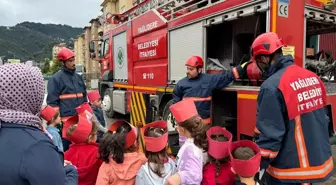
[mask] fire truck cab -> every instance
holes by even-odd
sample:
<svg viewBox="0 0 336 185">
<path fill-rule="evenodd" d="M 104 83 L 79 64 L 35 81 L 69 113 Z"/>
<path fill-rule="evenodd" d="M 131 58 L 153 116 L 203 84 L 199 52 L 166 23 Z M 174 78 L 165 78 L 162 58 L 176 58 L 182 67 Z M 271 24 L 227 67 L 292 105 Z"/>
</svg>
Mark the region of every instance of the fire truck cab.
<svg viewBox="0 0 336 185">
<path fill-rule="evenodd" d="M 161 118 L 169 122 L 169 131 L 174 132 L 174 120 L 171 115 L 169 108 L 171 104 L 173 88 L 178 81 L 185 77 L 185 68 L 184 64 L 188 57 L 196 54 L 204 58 L 205 64 L 204 72 L 219 72 L 239 64 L 243 57 L 250 54 L 250 47 L 255 37 L 262 33 L 271 31 L 277 33 L 287 45 L 284 49 L 284 53 L 293 55 L 296 64 L 304 67 L 308 66 L 326 80 L 325 84 L 328 90 L 328 104 L 327 109 L 330 119 L 330 136 L 334 135 L 334 125 L 336 121 L 334 116 L 336 103 L 335 62 L 326 60 L 322 57 L 316 57 L 315 52 L 311 53 L 311 48 L 317 48 L 316 35 L 332 32 L 336 32 L 336 14 L 333 10 L 334 4 L 320 2 L 323 0 L 146 0 L 121 15 L 110 15 L 109 22 L 118 26 L 104 33 L 101 45 L 101 77 L 99 85 L 105 111 L 110 118 L 117 113 L 126 115 L 131 112 L 130 121 L 134 123 L 144 120 L 144 101 L 141 93 L 150 94 L 150 107 L 155 113 L 154 119 Z M 235 81 L 227 88 L 213 92 L 212 101 L 212 124 L 224 126 L 234 134 L 236 139 L 249 138 L 253 136 L 256 119 L 256 101 L 260 83 L 247 78 Z M 307 51 L 313 56 L 307 57 Z M 217 63 L 217 68 L 210 68 Z M 140 93 L 132 96 L 133 92 Z"/>
</svg>

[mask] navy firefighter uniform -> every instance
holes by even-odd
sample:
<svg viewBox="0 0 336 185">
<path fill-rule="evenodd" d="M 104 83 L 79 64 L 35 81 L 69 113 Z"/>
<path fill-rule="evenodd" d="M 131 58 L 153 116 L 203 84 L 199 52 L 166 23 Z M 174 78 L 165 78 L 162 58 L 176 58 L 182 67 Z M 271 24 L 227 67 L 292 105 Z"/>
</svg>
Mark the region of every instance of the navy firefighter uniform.
<svg viewBox="0 0 336 185">
<path fill-rule="evenodd" d="M 229 84 L 236 78 L 239 78 L 244 72 L 244 66 L 248 63 L 243 63 L 245 64 L 239 65 L 231 70 L 233 71 L 228 71 L 222 72 L 218 74 L 213 74 L 199 73 L 196 77 L 192 78 L 186 77 L 178 81 L 174 89 L 173 94 L 173 104 L 174 104 L 184 99 L 190 98 L 194 101 L 198 112 L 201 117 L 205 123 L 210 124 L 210 111 L 212 91 L 215 89 L 220 89 L 224 88 Z M 201 57 L 197 56 L 191 56 L 187 61 L 185 65 L 190 67 L 199 68 L 203 68 L 203 61 Z"/>
<path fill-rule="evenodd" d="M 262 158 L 260 169 L 266 171 L 264 176 L 268 184 L 276 185 L 285 184 L 290 185 L 299 184 L 309 185 L 307 184 L 326 181 L 333 174 L 333 161 L 329 141 L 327 116 L 323 107 L 327 104 L 326 91 L 323 83 L 316 74 L 294 64 L 292 56 L 290 55 L 283 56 L 282 51 L 283 43 L 276 33 L 269 32 L 258 36 L 252 45 L 252 51 L 254 60 L 267 78 L 261 86 L 257 101 L 257 120 L 255 132 L 258 134 L 256 141 L 261 150 Z M 270 60 L 266 61 L 269 56 Z"/>
<path fill-rule="evenodd" d="M 75 71 L 74 53 L 70 50 L 66 48 L 62 48 L 58 54 L 58 60 L 64 63 L 62 67 L 58 72 L 54 74 L 48 82 L 48 87 L 47 104 L 56 109 L 59 109 L 60 115 L 63 122 L 67 120 L 70 117 L 76 114 L 76 107 L 77 107 L 87 101 L 87 93 L 85 84 L 83 78 L 78 74 Z M 64 151 L 69 147 L 64 146 Z M 64 145 L 69 145 L 65 141 Z"/>
</svg>

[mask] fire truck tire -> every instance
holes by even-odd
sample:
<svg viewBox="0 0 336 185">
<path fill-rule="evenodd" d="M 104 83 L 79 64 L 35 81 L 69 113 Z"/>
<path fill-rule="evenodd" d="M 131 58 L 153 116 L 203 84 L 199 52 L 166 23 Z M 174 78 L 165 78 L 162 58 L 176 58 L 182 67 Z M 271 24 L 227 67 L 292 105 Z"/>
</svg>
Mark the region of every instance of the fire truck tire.
<svg viewBox="0 0 336 185">
<path fill-rule="evenodd" d="M 171 101 L 168 101 L 163 110 L 163 112 L 162 116 L 163 120 L 167 121 L 168 126 L 168 130 L 169 132 L 176 131 L 175 128 L 175 124 L 176 126 L 175 120 L 169 108 L 172 104 L 172 101 L 174 100 L 169 100 Z"/>
<path fill-rule="evenodd" d="M 113 118 L 115 114 L 114 110 L 113 109 L 113 89 L 109 88 L 108 88 L 104 91 L 103 104 L 103 110 L 104 110 L 107 117 L 109 118 Z"/>
</svg>

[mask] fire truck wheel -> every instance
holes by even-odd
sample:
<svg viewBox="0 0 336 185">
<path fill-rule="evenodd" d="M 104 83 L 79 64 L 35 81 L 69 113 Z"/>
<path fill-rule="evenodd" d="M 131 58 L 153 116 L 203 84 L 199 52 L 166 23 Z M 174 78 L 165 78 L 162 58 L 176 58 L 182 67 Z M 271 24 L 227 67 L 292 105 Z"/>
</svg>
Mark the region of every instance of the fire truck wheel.
<svg viewBox="0 0 336 185">
<path fill-rule="evenodd" d="M 113 105 L 113 90 L 114 89 L 108 88 L 104 91 L 104 95 L 102 103 L 102 107 L 105 112 L 106 116 L 110 118 L 113 118 L 114 114 Z"/>
<path fill-rule="evenodd" d="M 175 119 L 172 114 L 169 108 L 172 104 L 172 100 L 171 100 L 169 101 L 168 101 L 163 110 L 163 116 L 162 114 L 163 121 L 164 119 L 167 123 L 168 129 L 169 132 L 176 131 L 176 126 Z"/>
</svg>

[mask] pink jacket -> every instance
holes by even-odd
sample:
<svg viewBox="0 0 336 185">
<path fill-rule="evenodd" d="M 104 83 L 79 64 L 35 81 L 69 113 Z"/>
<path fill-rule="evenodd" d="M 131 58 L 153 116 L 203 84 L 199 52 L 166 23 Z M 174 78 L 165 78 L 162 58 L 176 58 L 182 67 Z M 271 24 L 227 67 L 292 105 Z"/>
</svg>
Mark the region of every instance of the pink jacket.
<svg viewBox="0 0 336 185">
<path fill-rule="evenodd" d="M 136 176 L 141 166 L 147 162 L 147 159 L 143 153 L 138 152 L 134 152 L 132 153 L 128 153 L 124 154 L 124 161 L 122 164 L 118 164 L 114 161 L 111 158 L 109 163 L 103 163 L 100 168 L 99 171 L 96 183 L 96 185 L 134 185 Z"/>
</svg>

